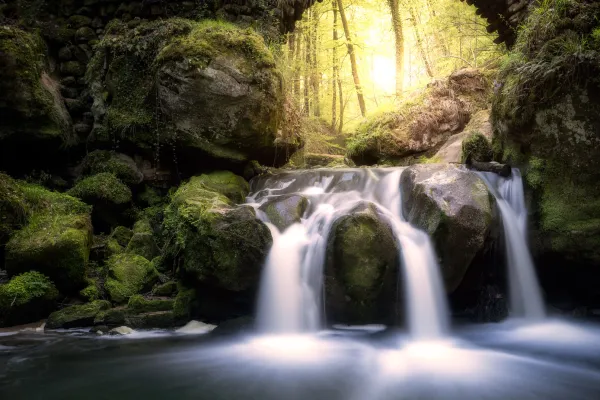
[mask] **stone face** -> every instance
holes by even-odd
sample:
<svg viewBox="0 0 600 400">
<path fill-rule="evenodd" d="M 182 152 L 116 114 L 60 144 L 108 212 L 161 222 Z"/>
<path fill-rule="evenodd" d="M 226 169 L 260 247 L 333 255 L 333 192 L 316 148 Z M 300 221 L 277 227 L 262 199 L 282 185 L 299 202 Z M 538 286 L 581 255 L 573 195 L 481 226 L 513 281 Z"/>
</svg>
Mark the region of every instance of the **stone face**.
<svg viewBox="0 0 600 400">
<path fill-rule="evenodd" d="M 451 293 L 457 288 L 477 255 L 482 253 L 494 226 L 498 224 L 495 202 L 483 181 L 474 173 L 455 166 L 436 164 L 424 164 L 408 167 L 401 175 L 401 185 L 404 216 L 408 222 L 428 233 L 432 240 L 439 258 L 446 289 Z"/>
<path fill-rule="evenodd" d="M 105 288 L 113 301 L 117 303 L 122 303 L 128 300 L 132 296 L 139 293 L 143 290 L 150 290 L 154 284 L 158 279 L 158 273 L 151 262 L 140 256 L 128 253 L 113 255 L 107 262 L 109 273 L 109 277 L 105 284 Z"/>
<path fill-rule="evenodd" d="M 283 231 L 294 223 L 299 223 L 308 206 L 308 201 L 305 197 L 298 195 L 290 195 L 285 197 L 281 196 L 265 203 L 259 208 L 269 217 L 269 221 L 275 225 L 280 231 Z"/>
<path fill-rule="evenodd" d="M 393 322 L 396 299 L 396 278 L 399 265 L 399 254 L 397 244 L 391 229 L 372 205 L 364 204 L 349 214 L 340 218 L 334 223 L 328 239 L 327 258 L 325 279 L 327 316 L 333 321 L 346 323 Z"/>
<path fill-rule="evenodd" d="M 472 134 L 481 134 L 491 143 L 493 134 L 490 119 L 490 110 L 482 110 L 475 113 L 467 125 L 462 132 L 451 136 L 433 157 L 436 162 L 444 163 L 460 163 L 462 156 L 462 145 L 464 140 Z"/>
<path fill-rule="evenodd" d="M 88 176 L 106 172 L 114 174 L 119 180 L 128 185 L 133 185 L 141 183 L 144 178 L 143 174 L 138 168 L 134 160 L 130 157 L 124 154 L 112 151 L 100 150 L 95 150 L 86 155 L 78 167 L 78 171 L 81 176 Z"/>
</svg>

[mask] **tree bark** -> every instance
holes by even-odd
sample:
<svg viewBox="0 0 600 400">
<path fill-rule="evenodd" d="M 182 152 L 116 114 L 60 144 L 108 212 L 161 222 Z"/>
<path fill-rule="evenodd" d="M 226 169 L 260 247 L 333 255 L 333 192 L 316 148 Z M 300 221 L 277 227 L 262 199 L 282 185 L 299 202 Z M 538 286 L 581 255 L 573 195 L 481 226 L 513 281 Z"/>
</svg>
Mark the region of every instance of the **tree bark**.
<svg viewBox="0 0 600 400">
<path fill-rule="evenodd" d="M 321 113 L 320 106 L 320 74 L 318 68 L 317 54 L 318 52 L 318 40 L 317 29 L 319 17 L 313 9 L 312 16 L 312 22 L 311 20 L 312 28 L 311 30 L 312 34 L 312 51 L 311 68 L 312 72 L 311 75 L 311 79 L 313 95 L 313 108 L 314 116 L 320 117 Z"/>
<path fill-rule="evenodd" d="M 296 95 L 294 90 L 295 88 L 296 75 L 294 70 L 295 54 L 296 47 L 295 46 L 296 42 L 295 41 L 295 34 L 296 33 L 292 32 L 288 34 L 288 63 L 292 70 L 291 76 L 292 82 L 291 88 L 289 90 L 291 91 L 292 97 Z"/>
<path fill-rule="evenodd" d="M 305 48 L 304 71 L 304 112 L 306 115 L 310 115 L 310 87 L 311 65 L 311 32 L 310 27 L 308 25 L 304 35 L 305 39 Z M 309 9 L 307 12 L 307 19 L 310 23 L 311 10 Z"/>
<path fill-rule="evenodd" d="M 343 4 L 343 0 L 337 0 L 338 7 L 346 40 L 347 48 L 351 63 L 351 67 L 353 78 L 358 100 L 359 105 L 361 112 L 361 114 L 364 118 L 366 115 L 366 107 L 359 76 L 354 46 L 352 42 L 350 31 Z"/>
<path fill-rule="evenodd" d="M 337 43 L 338 43 L 337 22 L 337 14 L 338 14 L 336 1 L 333 1 L 332 4 L 333 18 L 332 37 L 333 41 L 332 54 L 332 113 L 331 126 L 334 131 L 336 129 L 337 113 L 337 101 L 336 97 L 337 93 L 337 88 L 336 88 L 338 76 Z"/>
<path fill-rule="evenodd" d="M 404 36 L 401 15 L 399 8 L 399 0 L 388 0 L 388 5 L 390 9 L 392 17 L 392 23 L 395 41 L 395 53 L 396 75 L 396 95 L 400 97 L 403 91 L 404 69 Z"/>
<path fill-rule="evenodd" d="M 294 34 L 295 44 L 295 54 L 293 68 L 294 69 L 293 76 L 294 83 L 293 84 L 293 90 L 295 97 L 296 101 L 299 101 L 300 95 L 300 74 L 299 67 L 302 53 L 301 48 L 301 41 L 302 33 L 301 28 L 297 28 Z"/>
</svg>

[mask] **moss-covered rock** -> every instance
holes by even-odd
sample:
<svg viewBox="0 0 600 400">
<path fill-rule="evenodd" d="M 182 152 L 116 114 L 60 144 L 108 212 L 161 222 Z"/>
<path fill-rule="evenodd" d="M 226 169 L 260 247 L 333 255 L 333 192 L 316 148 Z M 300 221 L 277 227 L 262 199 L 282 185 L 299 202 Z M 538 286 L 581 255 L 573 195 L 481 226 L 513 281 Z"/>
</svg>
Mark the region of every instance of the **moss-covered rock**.
<svg viewBox="0 0 600 400">
<path fill-rule="evenodd" d="M 87 78 L 92 88 L 97 127 L 94 138 L 108 140 L 110 134 L 115 134 L 126 144 L 148 152 L 154 149 L 157 140 L 156 123 L 163 125 L 158 140 L 175 142 L 181 167 L 199 166 L 198 160 L 220 160 L 234 165 L 252 159 L 272 163 L 278 153 L 274 143 L 281 112 L 281 79 L 271 54 L 260 35 L 251 29 L 242 29 L 227 23 L 207 20 L 199 22 L 181 19 L 170 19 L 144 23 L 133 29 L 122 23 L 114 22 L 107 26 L 105 36 L 95 48 L 96 52 L 88 69 Z M 157 108 L 161 117 L 156 121 Z"/>
<path fill-rule="evenodd" d="M 474 173 L 452 165 L 434 164 L 422 164 L 409 167 L 401 174 L 402 202 L 403 214 L 407 221 L 428 233 L 431 237 L 441 264 L 442 272 L 447 291 L 451 293 L 457 288 L 478 254 L 482 254 L 492 239 L 491 234 L 497 232 L 495 228 L 499 224 L 493 196 L 489 192 L 484 182 Z"/>
<path fill-rule="evenodd" d="M 166 208 L 163 227 L 166 236 L 170 238 L 166 251 L 172 257 L 180 258 L 182 272 L 199 282 L 208 282 L 224 289 L 238 291 L 256 287 L 263 262 L 272 241 L 269 229 L 256 218 L 254 209 L 246 206 L 233 207 L 230 199 L 220 193 L 207 189 L 202 177 L 193 177 L 190 181 L 184 184 L 173 194 L 171 204 Z"/>
<path fill-rule="evenodd" d="M 7 175 L 0 173 L 0 246 L 4 245 L 7 241 L 10 235 L 17 229 L 25 223 L 29 211 L 29 207 L 25 201 L 24 195 L 17 182 Z"/>
<path fill-rule="evenodd" d="M 462 147 L 461 162 L 466 164 L 469 160 L 473 160 L 487 162 L 492 160 L 493 154 L 491 144 L 485 136 L 478 132 L 473 132 L 462 141 Z"/>
<path fill-rule="evenodd" d="M 150 261 L 140 256 L 129 253 L 125 253 L 112 256 L 107 262 L 109 273 L 109 277 L 105 284 L 105 288 L 113 302 L 120 303 L 124 303 L 133 295 L 146 290 L 150 290 L 153 285 L 158 279 L 158 273 Z"/>
<path fill-rule="evenodd" d="M 270 222 L 274 224 L 281 232 L 295 223 L 299 223 L 309 204 L 307 198 L 299 195 L 290 195 L 288 196 L 280 196 L 263 204 L 260 208 L 267 216 Z"/>
<path fill-rule="evenodd" d="M 5 269 L 12 275 L 31 270 L 37 270 L 50 277 L 61 291 L 68 293 L 83 286 L 85 274 L 85 268 L 88 261 L 92 239 L 92 230 L 88 206 L 71 196 L 49 191 L 39 186 L 21 184 L 25 200 L 31 211 L 31 215 L 26 225 L 21 229 L 13 234 L 6 246 Z"/>
<path fill-rule="evenodd" d="M 126 317 L 126 321 L 127 325 L 135 329 L 151 329 L 160 328 L 164 329 L 174 327 L 176 324 L 176 319 L 174 313 L 171 311 L 157 311 L 153 312 L 149 312 L 136 314 L 131 314 Z"/>
<path fill-rule="evenodd" d="M 326 272 L 326 304 L 328 317 L 335 321 L 348 323 L 389 322 L 393 321 L 396 301 L 396 278 L 399 264 L 397 243 L 390 228 L 371 204 L 362 204 L 347 215 L 340 218 L 334 223 L 328 240 Z"/>
<path fill-rule="evenodd" d="M 54 307 L 59 294 L 53 283 L 46 276 L 34 271 L 15 276 L 8 282 L 4 284 L 0 284 L 0 327 L 22 324 L 39 320 L 46 317 Z"/>
<path fill-rule="evenodd" d="M 544 260 L 540 269 L 541 278 L 554 267 L 559 271 L 554 284 L 558 290 L 572 290 L 578 296 L 591 295 L 598 297 L 598 271 L 593 272 L 600 262 L 600 172 L 597 165 L 600 156 L 600 28 L 600 3 L 575 0 L 567 2 L 542 2 L 534 9 L 518 34 L 517 41 L 502 68 L 498 80 L 500 86 L 493 100 L 492 119 L 495 131 L 494 149 L 498 160 L 521 166 L 533 203 L 534 228 L 536 232 L 533 243 L 537 252 Z"/>
<path fill-rule="evenodd" d="M 179 287 L 179 290 L 173 305 L 173 309 L 174 315 L 177 320 L 189 320 L 190 316 L 193 312 L 194 307 L 197 300 L 197 295 L 196 291 L 192 288 Z"/>
<path fill-rule="evenodd" d="M 100 325 L 110 327 L 121 326 L 126 324 L 126 307 L 117 307 L 103 311 L 99 312 L 95 317 L 93 323 L 96 326 Z"/>
<path fill-rule="evenodd" d="M 481 134 L 490 142 L 492 141 L 493 133 L 492 126 L 490 120 L 490 109 L 485 109 L 477 112 L 472 115 L 470 121 L 461 133 L 451 136 L 442 146 L 432 158 L 440 163 L 460 163 L 462 158 L 463 148 L 463 142 L 469 137 L 474 134 Z"/>
<path fill-rule="evenodd" d="M 0 100 L 0 168 L 14 168 L 15 164 L 22 165 L 26 159 L 30 165 L 39 161 L 58 156 L 58 148 L 73 144 L 76 139 L 72 132 L 71 121 L 60 94 L 60 85 L 50 77 L 47 63 L 46 50 L 43 40 L 36 33 L 28 33 L 15 27 L 5 25 L 0 28 Z"/>
<path fill-rule="evenodd" d="M 100 285 L 97 279 L 88 279 L 88 286 L 87 286 L 79 292 L 81 296 L 88 301 L 94 301 L 100 299 L 101 295 L 101 292 L 99 287 Z"/>
<path fill-rule="evenodd" d="M 89 204 L 95 205 L 101 203 L 109 203 L 119 205 L 131 202 L 132 196 L 131 190 L 125 185 L 112 173 L 104 172 L 85 178 L 76 184 L 73 188 L 68 191 L 69 195 L 79 198 Z"/>
<path fill-rule="evenodd" d="M 90 176 L 102 173 L 111 173 L 124 183 L 128 185 L 135 185 L 141 183 L 144 177 L 142 173 L 138 168 L 133 159 L 126 155 L 112 151 L 100 150 L 96 150 L 86 155 L 79 166 L 79 171 L 82 176 Z"/>
<path fill-rule="evenodd" d="M 132 237 L 126 249 L 127 252 L 139 255 L 149 260 L 151 260 L 160 255 L 160 251 L 155 241 L 153 234 L 149 233 L 135 233 Z"/>
<path fill-rule="evenodd" d="M 464 69 L 456 72 L 448 78 L 447 82 L 438 81 L 432 82 L 420 96 L 414 97 L 400 105 L 397 110 L 381 113 L 368 118 L 349 136 L 347 146 L 349 155 L 353 161 L 360 165 L 388 162 L 400 162 L 405 158 L 415 154 L 423 154 L 429 156 L 428 152 L 437 150 L 451 135 L 461 132 L 469 121 L 471 114 L 487 107 L 486 96 L 491 87 L 481 72 L 471 69 Z"/>
<path fill-rule="evenodd" d="M 132 230 L 122 226 L 119 226 L 114 229 L 109 237 L 109 238 L 114 240 L 121 246 L 126 247 L 131 239 L 133 235 L 133 231 Z"/>
<path fill-rule="evenodd" d="M 135 313 L 142 313 L 162 311 L 173 311 L 174 301 L 173 299 L 147 299 L 140 295 L 132 295 L 129 300 L 127 307 L 128 311 Z"/>
<path fill-rule="evenodd" d="M 228 171 L 217 171 L 208 174 L 204 174 L 197 178 L 195 178 L 195 185 L 199 185 L 211 191 L 217 192 L 225 196 L 235 203 L 243 203 L 249 191 L 249 185 L 243 178 Z"/>
<path fill-rule="evenodd" d="M 101 312 L 110 308 L 110 302 L 103 300 L 98 300 L 93 302 L 81 305 L 75 305 L 66 307 L 58 311 L 53 312 L 48 318 L 46 324 L 46 328 L 49 329 L 68 328 L 92 326 L 96 315 Z"/>
<path fill-rule="evenodd" d="M 153 288 L 152 293 L 155 296 L 171 296 L 177 293 L 178 292 L 177 283 L 176 281 L 170 281 L 165 283 L 157 285 Z"/>
</svg>

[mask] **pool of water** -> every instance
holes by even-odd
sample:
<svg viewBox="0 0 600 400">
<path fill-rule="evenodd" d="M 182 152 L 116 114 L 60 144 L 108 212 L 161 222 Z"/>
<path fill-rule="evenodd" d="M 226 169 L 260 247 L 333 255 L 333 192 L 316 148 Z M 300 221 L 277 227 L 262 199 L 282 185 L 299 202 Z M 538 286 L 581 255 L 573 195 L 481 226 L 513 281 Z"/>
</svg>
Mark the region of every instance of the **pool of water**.
<svg viewBox="0 0 600 400">
<path fill-rule="evenodd" d="M 600 326 L 554 321 L 526 326 L 514 321 L 510 323 L 470 326 L 455 329 L 455 335 L 443 340 L 414 342 L 402 332 L 376 326 L 360 327 L 341 327 L 311 335 L 246 335 L 242 336 L 182 335 L 166 332 L 146 332 L 124 337 L 98 337 L 83 331 L 1 333 L 0 338 L 0 399 L 122 399 L 126 398 L 229 399 L 332 399 L 596 399 L 600 398 Z"/>
</svg>

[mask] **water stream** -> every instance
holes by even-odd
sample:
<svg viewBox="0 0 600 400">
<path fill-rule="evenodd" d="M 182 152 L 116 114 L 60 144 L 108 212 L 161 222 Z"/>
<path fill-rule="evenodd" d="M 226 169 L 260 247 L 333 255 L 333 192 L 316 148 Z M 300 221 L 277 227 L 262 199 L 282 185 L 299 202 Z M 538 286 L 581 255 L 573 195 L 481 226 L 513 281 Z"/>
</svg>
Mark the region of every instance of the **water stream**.
<svg viewBox="0 0 600 400">
<path fill-rule="evenodd" d="M 533 320 L 542 320 L 545 316 L 545 309 L 540 287 L 537 278 L 532 258 L 527 242 L 527 212 L 524 197 L 522 178 L 519 170 L 514 167 L 510 178 L 504 178 L 490 172 L 478 172 L 479 176 L 484 180 L 494 195 L 500 211 L 503 223 L 509 273 L 509 291 L 512 316 Z"/>
<path fill-rule="evenodd" d="M 448 312 L 438 264 L 428 235 L 413 227 L 404 220 L 401 213 L 400 176 L 404 168 L 383 169 L 344 169 L 291 172 L 256 179 L 252 182 L 251 193 L 246 202 L 257 208 L 269 201 L 300 195 L 306 197 L 309 203 L 300 223 L 295 223 L 280 233 L 271 223 L 267 215 L 259 210 L 257 214 L 263 221 L 269 224 L 273 234 L 273 243 L 263 274 L 258 304 L 258 327 L 262 332 L 275 333 L 292 333 L 306 331 L 315 331 L 323 327 L 323 273 L 328 235 L 336 219 L 351 212 L 359 206 L 366 204 L 372 204 L 379 214 L 390 226 L 399 246 L 406 292 L 409 330 L 414 338 L 429 339 L 442 337 L 448 329 Z"/>
</svg>

